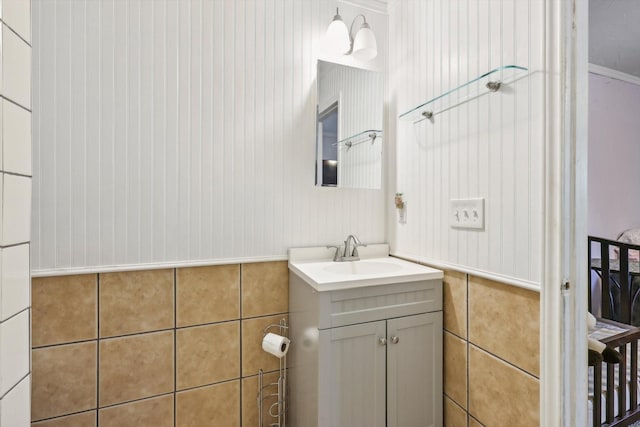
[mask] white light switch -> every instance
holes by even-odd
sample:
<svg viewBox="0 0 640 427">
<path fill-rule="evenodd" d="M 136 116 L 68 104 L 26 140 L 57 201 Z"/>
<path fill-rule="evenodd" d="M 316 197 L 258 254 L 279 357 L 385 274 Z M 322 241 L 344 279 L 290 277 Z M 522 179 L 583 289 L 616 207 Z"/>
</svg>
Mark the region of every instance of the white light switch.
<svg viewBox="0 0 640 427">
<path fill-rule="evenodd" d="M 484 198 L 474 198 L 472 199 L 450 199 L 450 225 L 455 228 L 476 229 L 484 229 Z"/>
</svg>

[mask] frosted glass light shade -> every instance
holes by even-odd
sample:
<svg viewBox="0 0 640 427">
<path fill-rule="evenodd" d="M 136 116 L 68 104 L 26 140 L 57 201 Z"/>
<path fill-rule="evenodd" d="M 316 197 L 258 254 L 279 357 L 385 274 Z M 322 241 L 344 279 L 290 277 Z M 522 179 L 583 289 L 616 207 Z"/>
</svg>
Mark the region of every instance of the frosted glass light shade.
<svg viewBox="0 0 640 427">
<path fill-rule="evenodd" d="M 355 36 L 352 55 L 359 60 L 363 61 L 367 61 L 371 60 L 377 56 L 377 44 L 375 36 L 369 26 L 365 21 Z"/>
<path fill-rule="evenodd" d="M 329 47 L 332 51 L 338 54 L 346 54 L 350 48 L 350 39 L 348 30 L 346 25 L 339 14 L 336 14 L 327 29 L 326 36 L 326 40 Z"/>
</svg>

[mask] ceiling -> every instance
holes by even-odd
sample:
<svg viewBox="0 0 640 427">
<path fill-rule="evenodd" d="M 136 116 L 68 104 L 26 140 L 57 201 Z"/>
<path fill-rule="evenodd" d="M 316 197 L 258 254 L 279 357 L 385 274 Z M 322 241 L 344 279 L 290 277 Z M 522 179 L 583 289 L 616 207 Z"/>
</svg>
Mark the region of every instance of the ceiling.
<svg viewBox="0 0 640 427">
<path fill-rule="evenodd" d="M 589 0 L 589 62 L 629 74 L 640 77 L 640 0 Z"/>
</svg>

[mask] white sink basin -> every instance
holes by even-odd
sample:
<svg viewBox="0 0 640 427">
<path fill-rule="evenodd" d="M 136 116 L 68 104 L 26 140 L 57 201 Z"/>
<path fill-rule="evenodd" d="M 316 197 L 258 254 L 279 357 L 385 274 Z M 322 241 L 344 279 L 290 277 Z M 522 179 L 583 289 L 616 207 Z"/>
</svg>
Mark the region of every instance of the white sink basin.
<svg viewBox="0 0 640 427">
<path fill-rule="evenodd" d="M 365 275 L 386 274 L 400 271 L 402 270 L 402 266 L 393 263 L 385 262 L 381 262 L 373 260 L 359 260 L 361 261 L 340 262 L 336 262 L 330 265 L 324 266 L 325 271 L 333 274 L 342 275 Z"/>
<path fill-rule="evenodd" d="M 318 248 L 293 248 L 289 250 L 289 266 L 290 270 L 309 284 L 317 291 L 327 291 L 354 288 L 358 287 L 410 282 L 444 278 L 442 271 L 389 256 L 388 245 L 380 244 L 359 248 L 361 260 L 355 261 L 337 262 L 331 261 L 335 250 L 322 247 Z"/>
</svg>

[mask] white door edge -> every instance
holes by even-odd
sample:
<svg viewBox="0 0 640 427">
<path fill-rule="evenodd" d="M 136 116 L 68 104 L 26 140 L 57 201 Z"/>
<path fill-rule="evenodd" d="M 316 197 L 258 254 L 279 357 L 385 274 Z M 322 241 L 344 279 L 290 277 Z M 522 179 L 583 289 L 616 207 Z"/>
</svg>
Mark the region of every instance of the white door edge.
<svg viewBox="0 0 640 427">
<path fill-rule="evenodd" d="M 587 170 L 587 113 L 588 89 L 587 85 L 588 61 L 587 41 L 588 31 L 588 0 L 546 0 L 546 93 L 545 176 L 543 266 L 543 284 L 541 288 L 541 345 L 540 426 L 587 426 L 587 354 L 586 350 L 587 260 L 586 198 Z M 563 290 L 563 283 L 569 283 L 568 288 Z"/>
</svg>

